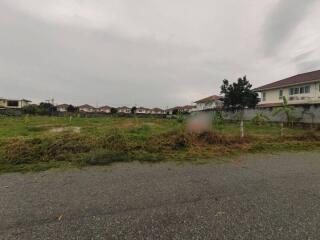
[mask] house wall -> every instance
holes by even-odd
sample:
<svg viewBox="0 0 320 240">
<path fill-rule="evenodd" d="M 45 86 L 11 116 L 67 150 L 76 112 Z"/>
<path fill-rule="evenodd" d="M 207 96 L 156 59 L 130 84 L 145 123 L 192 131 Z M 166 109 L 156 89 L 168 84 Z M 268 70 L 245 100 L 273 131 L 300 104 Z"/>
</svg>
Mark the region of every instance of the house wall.
<svg viewBox="0 0 320 240">
<path fill-rule="evenodd" d="M 204 103 L 197 103 L 196 105 L 196 109 L 192 111 L 201 111 L 211 109 L 217 108 L 218 106 L 222 105 L 222 102 L 218 100 L 214 101 L 212 101 Z"/>
<path fill-rule="evenodd" d="M 15 109 L 19 109 L 24 107 L 30 104 L 29 103 L 29 102 L 22 100 L 15 100 L 1 99 L 0 102 L 0 107 L 9 108 Z M 17 106 L 12 106 L 8 105 L 9 100 L 10 101 L 13 101 L 17 103 Z"/>
<path fill-rule="evenodd" d="M 265 91 L 260 93 L 261 101 L 259 104 L 261 104 L 281 103 L 283 102 L 282 98 L 279 98 L 279 94 L 280 90 L 283 90 L 283 96 L 285 96 L 288 101 L 289 104 L 305 104 L 316 103 L 320 103 L 320 82 L 315 82 L 317 83 L 310 83 L 293 86 Z M 290 89 L 293 88 L 299 87 L 303 87 L 306 86 L 310 86 L 310 93 L 307 93 L 290 95 Z M 264 101 L 263 98 L 263 93 L 266 93 L 266 98 Z"/>
</svg>

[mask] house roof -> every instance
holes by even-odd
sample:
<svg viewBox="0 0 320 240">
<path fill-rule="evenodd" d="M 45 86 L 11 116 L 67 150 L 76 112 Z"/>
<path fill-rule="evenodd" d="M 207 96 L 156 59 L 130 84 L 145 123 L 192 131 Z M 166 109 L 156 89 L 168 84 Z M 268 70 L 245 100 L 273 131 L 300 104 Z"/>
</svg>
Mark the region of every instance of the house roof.
<svg viewBox="0 0 320 240">
<path fill-rule="evenodd" d="M 290 77 L 284 79 L 268 84 L 262 86 L 254 89 L 254 91 L 258 91 L 257 92 L 271 89 L 275 89 L 288 86 L 297 85 L 303 83 L 307 83 L 311 82 L 318 81 L 320 80 L 320 70 L 316 70 L 318 71 L 314 71 L 300 74 Z"/>
<path fill-rule="evenodd" d="M 129 107 L 125 106 L 121 107 L 118 107 L 118 109 L 131 109 Z"/>
<path fill-rule="evenodd" d="M 56 106 L 57 107 L 66 107 L 66 108 L 70 105 L 66 104 L 61 104 Z"/>
<path fill-rule="evenodd" d="M 32 102 L 32 101 L 25 99 L 13 99 L 1 98 L 0 96 L 0 100 L 4 100 L 15 101 L 19 101 Z"/>
<path fill-rule="evenodd" d="M 154 111 L 164 111 L 162 109 L 158 108 L 154 108 L 150 110 Z"/>
<path fill-rule="evenodd" d="M 79 108 L 88 108 L 95 109 L 93 106 L 86 104 L 79 106 Z"/>
<path fill-rule="evenodd" d="M 196 103 L 203 103 L 211 101 L 214 101 L 222 99 L 222 98 L 221 96 L 213 95 L 199 100 L 197 101 L 194 102 Z"/>
<path fill-rule="evenodd" d="M 137 110 L 150 110 L 150 109 L 143 107 L 138 107 Z"/>
<path fill-rule="evenodd" d="M 111 107 L 106 105 L 107 106 L 102 106 L 98 108 L 100 109 L 111 109 Z"/>
</svg>

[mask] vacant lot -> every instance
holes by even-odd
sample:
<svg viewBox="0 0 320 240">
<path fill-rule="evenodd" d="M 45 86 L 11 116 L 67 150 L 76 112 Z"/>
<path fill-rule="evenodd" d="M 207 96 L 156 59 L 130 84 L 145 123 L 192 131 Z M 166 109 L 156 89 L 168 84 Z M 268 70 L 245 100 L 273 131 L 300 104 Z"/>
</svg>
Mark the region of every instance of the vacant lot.
<svg viewBox="0 0 320 240">
<path fill-rule="evenodd" d="M 257 155 L 243 156 L 233 163 L 196 165 L 192 164 L 179 165 L 170 163 L 150 164 L 117 164 L 106 167 L 94 167 L 62 171 L 54 170 L 38 173 L 21 174 L 17 173 L 0 175 L 0 239 L 24 240 L 29 239 L 196 239 L 251 239 L 298 240 L 305 239 L 316 240 L 320 238 L 320 153 L 286 153 L 278 155 Z"/>
<path fill-rule="evenodd" d="M 0 118 L 0 172 L 15 171 L 42 170 L 54 167 L 61 167 L 95 165 L 104 165 L 114 162 L 139 160 L 151 162 L 166 161 L 198 161 L 206 159 L 214 159 L 214 161 L 226 161 L 225 157 L 241 153 L 298 150 L 312 150 L 320 148 L 320 131 L 300 128 L 298 127 L 285 129 L 285 136 L 280 138 L 280 128 L 278 124 L 274 125 L 270 124 L 259 126 L 247 121 L 245 125 L 246 136 L 243 140 L 239 138 L 239 123 L 214 123 L 211 131 L 199 134 L 194 134 L 186 132 L 186 123 L 180 119 L 141 118 L 109 117 L 90 118 L 48 117 L 35 117 L 27 116 L 22 118 L 4 117 Z"/>
</svg>

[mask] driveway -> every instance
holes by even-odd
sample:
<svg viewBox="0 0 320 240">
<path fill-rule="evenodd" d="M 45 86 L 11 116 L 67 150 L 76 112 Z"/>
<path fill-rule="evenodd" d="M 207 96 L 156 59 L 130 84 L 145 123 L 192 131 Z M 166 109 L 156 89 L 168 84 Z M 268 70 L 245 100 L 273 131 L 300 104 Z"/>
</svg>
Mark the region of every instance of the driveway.
<svg viewBox="0 0 320 240">
<path fill-rule="evenodd" d="M 38 173 L 0 175 L 0 239 L 176 239 L 289 239 L 320 239 L 320 153 L 287 153 L 278 155 L 250 155 L 242 157 L 231 163 L 219 164 L 205 164 L 201 165 L 189 164 L 180 165 L 167 163 L 149 165 L 136 163 L 119 164 L 111 166 L 68 170 L 54 170 Z"/>
</svg>

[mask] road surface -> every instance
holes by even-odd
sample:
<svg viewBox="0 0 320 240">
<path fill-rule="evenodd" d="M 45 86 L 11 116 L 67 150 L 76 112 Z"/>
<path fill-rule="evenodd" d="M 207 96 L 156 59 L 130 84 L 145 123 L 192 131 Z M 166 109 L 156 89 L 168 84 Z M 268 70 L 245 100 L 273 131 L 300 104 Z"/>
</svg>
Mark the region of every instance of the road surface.
<svg viewBox="0 0 320 240">
<path fill-rule="evenodd" d="M 0 239 L 150 239 L 288 239 L 320 239 L 320 153 L 289 153 L 277 155 L 248 155 L 231 163 L 219 164 L 185 164 L 181 165 L 165 163 L 151 165 L 135 163 L 117 164 L 113 166 L 66 170 L 54 170 L 38 173 L 0 175 Z"/>
</svg>

